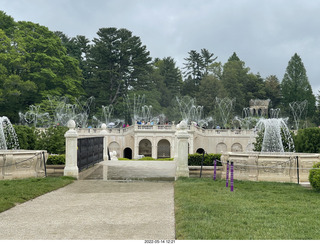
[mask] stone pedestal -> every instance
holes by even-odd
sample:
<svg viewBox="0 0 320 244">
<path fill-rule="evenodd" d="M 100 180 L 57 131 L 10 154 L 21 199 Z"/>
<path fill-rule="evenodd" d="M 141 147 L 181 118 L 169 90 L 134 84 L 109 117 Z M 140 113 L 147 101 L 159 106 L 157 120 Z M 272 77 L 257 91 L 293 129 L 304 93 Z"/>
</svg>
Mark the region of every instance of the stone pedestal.
<svg viewBox="0 0 320 244">
<path fill-rule="evenodd" d="M 101 126 L 102 129 L 100 133 L 103 137 L 104 135 L 103 144 L 103 157 L 104 161 L 108 160 L 108 150 L 107 146 L 108 148 L 107 141 L 107 135 L 108 133 L 106 129 L 107 129 L 107 126 L 104 122 Z"/>
<path fill-rule="evenodd" d="M 177 139 L 177 147 L 178 151 L 176 163 L 177 163 L 176 174 L 176 179 L 180 177 L 189 177 L 188 158 L 188 140 L 190 136 L 189 135 L 187 131 L 187 125 L 185 121 L 182 121 L 177 127 L 176 137 Z"/>
<path fill-rule="evenodd" d="M 64 171 L 64 176 L 68 176 L 75 177 L 77 180 L 79 177 L 79 170 L 77 164 L 77 141 L 78 135 L 75 129 L 76 123 L 75 125 L 75 121 L 71 120 L 70 120 L 67 125 L 69 129 L 65 134 L 66 142 L 66 159 Z"/>
</svg>

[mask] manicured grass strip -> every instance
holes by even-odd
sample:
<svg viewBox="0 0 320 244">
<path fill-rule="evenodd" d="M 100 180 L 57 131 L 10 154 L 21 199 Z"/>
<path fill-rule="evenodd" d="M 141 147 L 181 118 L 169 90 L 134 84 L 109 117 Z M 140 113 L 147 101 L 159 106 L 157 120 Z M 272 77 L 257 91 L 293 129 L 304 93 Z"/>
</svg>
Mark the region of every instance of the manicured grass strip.
<svg viewBox="0 0 320 244">
<path fill-rule="evenodd" d="M 0 180 L 0 213 L 16 205 L 37 197 L 48 192 L 55 190 L 73 182 L 75 178 L 67 177 L 49 177 L 45 178 L 33 178 L 13 180 Z"/>
<path fill-rule="evenodd" d="M 234 192 L 230 192 L 230 188 L 226 188 L 223 180 L 217 181 L 207 178 L 182 178 L 175 182 L 175 205 L 176 239 L 194 240 L 198 239 L 203 240 L 267 240 L 274 239 L 281 240 L 320 239 L 320 193 L 313 190 L 305 188 L 296 184 L 286 183 L 235 181 L 234 186 Z"/>
</svg>

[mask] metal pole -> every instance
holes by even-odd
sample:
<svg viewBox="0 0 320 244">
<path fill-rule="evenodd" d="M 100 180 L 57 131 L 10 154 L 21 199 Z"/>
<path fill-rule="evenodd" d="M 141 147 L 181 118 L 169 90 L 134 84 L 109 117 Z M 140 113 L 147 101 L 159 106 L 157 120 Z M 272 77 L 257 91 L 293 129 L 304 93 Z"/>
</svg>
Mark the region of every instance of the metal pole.
<svg viewBox="0 0 320 244">
<path fill-rule="evenodd" d="M 213 179 L 216 180 L 216 158 L 214 161 L 214 174 Z"/>
<path fill-rule="evenodd" d="M 229 171 L 229 161 L 227 161 L 227 165 L 226 176 L 226 187 L 228 187 L 228 183 Z"/>
<path fill-rule="evenodd" d="M 202 176 L 202 170 L 203 166 L 204 156 L 205 151 L 203 151 L 203 155 L 201 163 L 200 175 L 200 179 Z"/>
<path fill-rule="evenodd" d="M 46 153 L 42 152 L 43 160 L 45 173 L 45 177 L 47 177 L 46 164 L 45 158 L 45 154 Z"/>
</svg>

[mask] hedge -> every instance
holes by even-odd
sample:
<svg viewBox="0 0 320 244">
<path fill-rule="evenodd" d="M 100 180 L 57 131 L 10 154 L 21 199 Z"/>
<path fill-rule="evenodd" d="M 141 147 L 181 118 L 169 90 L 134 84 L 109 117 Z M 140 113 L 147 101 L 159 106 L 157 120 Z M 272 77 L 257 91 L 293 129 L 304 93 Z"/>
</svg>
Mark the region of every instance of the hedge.
<svg viewBox="0 0 320 244">
<path fill-rule="evenodd" d="M 189 154 L 188 159 L 188 165 L 191 166 L 201 166 L 202 158 L 203 158 L 203 154 L 200 154 L 197 153 L 193 154 Z M 221 154 L 204 154 L 204 157 L 203 166 L 213 166 L 214 162 L 214 159 L 216 159 L 220 161 Z M 223 165 L 219 162 L 217 162 L 217 166 L 220 166 Z"/>
<path fill-rule="evenodd" d="M 49 155 L 46 163 L 48 165 L 64 165 L 65 163 L 65 155 L 63 154 L 59 155 Z"/>
</svg>

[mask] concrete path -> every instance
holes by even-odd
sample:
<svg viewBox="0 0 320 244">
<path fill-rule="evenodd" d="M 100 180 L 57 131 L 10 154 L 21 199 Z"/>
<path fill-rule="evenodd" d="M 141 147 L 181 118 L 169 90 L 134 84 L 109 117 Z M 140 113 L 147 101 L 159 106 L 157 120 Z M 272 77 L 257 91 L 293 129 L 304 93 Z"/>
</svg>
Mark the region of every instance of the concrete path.
<svg viewBox="0 0 320 244">
<path fill-rule="evenodd" d="M 175 239 L 174 198 L 173 182 L 126 181 L 122 182 L 95 180 L 79 180 L 65 187 L 32 200 L 17 206 L 0 214 L 0 239 L 5 240 L 40 240 L 44 239 L 48 240 L 57 240 L 61 239 L 68 240 L 120 240 Z"/>
</svg>

